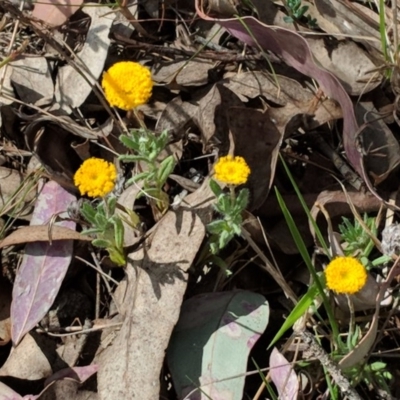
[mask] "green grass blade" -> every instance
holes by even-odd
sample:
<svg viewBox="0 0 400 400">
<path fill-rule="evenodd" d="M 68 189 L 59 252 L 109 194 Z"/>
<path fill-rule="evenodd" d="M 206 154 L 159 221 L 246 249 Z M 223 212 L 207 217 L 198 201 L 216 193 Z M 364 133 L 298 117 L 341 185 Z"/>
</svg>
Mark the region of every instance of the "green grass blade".
<svg viewBox="0 0 400 400">
<path fill-rule="evenodd" d="M 268 349 L 276 343 L 288 329 L 290 329 L 300 317 L 302 317 L 307 310 L 311 305 L 316 296 L 318 295 L 319 291 L 315 284 L 309 288 L 307 292 L 300 300 L 293 309 L 283 324 L 280 329 L 272 340 L 268 347 Z"/>
</svg>

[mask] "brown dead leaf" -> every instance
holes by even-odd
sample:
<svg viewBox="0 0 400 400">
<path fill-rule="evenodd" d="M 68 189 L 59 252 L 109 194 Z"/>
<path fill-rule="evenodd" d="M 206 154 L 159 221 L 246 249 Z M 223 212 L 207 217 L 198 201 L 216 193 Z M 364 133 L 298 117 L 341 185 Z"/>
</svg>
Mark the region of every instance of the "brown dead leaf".
<svg viewBox="0 0 400 400">
<path fill-rule="evenodd" d="M 162 112 L 158 119 L 157 123 L 156 128 L 159 131 L 167 130 L 176 135 L 182 134 L 182 130 L 184 129 L 185 125 L 189 123 L 194 117 L 197 113 L 198 105 L 193 104 L 183 100 L 178 96 L 169 102 L 166 107 Z"/>
<path fill-rule="evenodd" d="M 229 139 L 228 134 L 229 130 L 228 121 L 228 111 L 230 107 L 239 107 L 243 105 L 239 98 L 232 91 L 220 84 L 215 84 L 210 90 L 199 102 L 198 112 L 195 120 L 202 134 L 204 146 L 207 146 L 211 139 L 215 142 L 219 144 L 219 149 L 222 154 L 226 154 L 229 149 Z"/>
<path fill-rule="evenodd" d="M 0 248 L 12 245 L 39 241 L 74 240 L 92 241 L 93 240 L 89 236 L 83 235 L 73 230 L 60 226 L 54 225 L 50 228 L 46 225 L 32 225 L 22 227 L 13 232 L 4 239 L 0 241 Z"/>
<path fill-rule="evenodd" d="M 51 103 L 54 93 L 54 86 L 48 62 L 45 57 L 26 57 L 12 62 L 12 71 L 11 80 L 16 91 L 20 99 L 25 102 L 34 104 L 39 101 L 41 101 L 40 105 L 47 105 Z"/>
<path fill-rule="evenodd" d="M 154 232 L 141 249 L 128 256 L 129 262 L 126 269 L 128 285 L 122 311 L 125 317 L 122 327 L 112 345 L 103 351 L 99 356 L 98 391 L 100 399 L 121 398 L 129 398 L 154 399 L 159 397 L 159 378 L 166 350 L 172 330 L 178 320 L 180 309 L 187 283 L 187 271 L 191 265 L 203 240 L 205 233 L 205 224 L 211 219 L 211 201 L 213 197 L 207 180 L 199 190 L 185 198 L 189 206 L 175 211 L 169 211 L 159 223 Z"/>
<path fill-rule="evenodd" d="M 400 146 L 392 131 L 381 119 L 377 119 L 378 113 L 372 102 L 363 102 L 357 104 L 355 108 L 356 116 L 360 124 L 366 122 L 367 124 L 361 134 L 364 157 L 364 163 L 366 172 L 371 176 L 375 186 L 384 181 L 393 170 L 399 166 L 400 162 Z"/>
<path fill-rule="evenodd" d="M 179 85 L 186 86 L 200 86 L 208 83 L 208 71 L 214 67 L 214 62 L 207 60 L 196 59 L 188 61 L 187 60 L 164 63 L 154 67 L 152 71 L 152 77 L 155 82 L 160 83 L 168 83 L 175 82 Z"/>
<path fill-rule="evenodd" d="M 356 43 L 348 41 L 339 43 L 336 47 L 327 49 L 327 43 L 322 39 L 307 39 L 314 56 L 321 64 L 325 68 L 334 74 L 341 82 L 346 90 L 350 95 L 357 96 L 370 91 L 377 87 L 382 82 L 382 75 L 374 71 L 375 65 L 365 53 Z"/>
<path fill-rule="evenodd" d="M 276 81 L 266 73 L 259 71 L 247 72 L 236 75 L 223 84 L 240 97 L 242 101 L 248 101 L 248 98 L 254 98 L 261 95 L 268 100 L 284 107 L 270 107 L 267 113 L 278 129 L 286 137 L 306 123 L 306 129 L 314 129 L 323 124 L 329 121 L 342 118 L 342 114 L 340 106 L 334 101 L 330 99 L 319 101 L 312 92 L 293 79 L 284 76 L 276 75 Z"/>
<path fill-rule="evenodd" d="M 381 53 L 381 45 L 379 33 L 379 25 L 365 13 L 353 6 L 351 2 L 335 0 L 315 0 L 314 3 L 319 13 L 327 20 L 333 24 L 343 33 L 354 36 L 354 40 L 361 42 L 368 47 L 372 47 Z M 360 37 L 363 37 L 367 40 L 360 39 Z"/>
<path fill-rule="evenodd" d="M 71 15 L 73 15 L 79 8 L 83 2 L 83 0 L 42 0 L 36 3 L 32 14 L 34 18 L 40 19 L 50 25 L 55 26 L 59 26 L 65 23 Z"/>
<path fill-rule="evenodd" d="M 232 107 L 228 109 L 229 128 L 232 135 L 235 149 L 233 154 L 244 157 L 251 169 L 251 173 L 246 185 L 250 189 L 251 197 L 251 203 L 249 209 L 256 209 L 265 201 L 272 183 L 275 173 L 275 169 L 280 146 L 282 142 L 282 135 L 278 130 L 267 114 L 260 111 L 243 107 Z"/>
<path fill-rule="evenodd" d="M 2 215 L 7 214 L 17 207 L 20 211 L 35 198 L 37 191 L 36 186 L 27 192 L 27 189 L 20 190 L 24 180 L 24 176 L 15 170 L 2 167 L 0 167 L 0 209 Z M 18 214 L 20 218 L 24 216 L 28 216 L 30 212 L 30 208 Z"/>
</svg>

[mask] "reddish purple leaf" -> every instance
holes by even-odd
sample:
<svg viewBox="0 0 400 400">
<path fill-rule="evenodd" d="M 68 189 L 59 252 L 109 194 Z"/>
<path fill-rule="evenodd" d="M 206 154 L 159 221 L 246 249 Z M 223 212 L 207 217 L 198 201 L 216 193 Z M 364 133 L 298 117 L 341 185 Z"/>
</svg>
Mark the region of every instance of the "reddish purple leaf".
<svg viewBox="0 0 400 400">
<path fill-rule="evenodd" d="M 364 175 L 361 164 L 362 160 L 360 152 L 356 149 L 356 136 L 359 130 L 352 103 L 347 93 L 337 78 L 331 73 L 325 70 L 315 63 L 313 57 L 312 53 L 306 40 L 301 36 L 295 32 L 275 26 L 269 26 L 264 24 L 252 17 L 247 17 L 231 19 L 214 19 L 209 17 L 202 11 L 200 5 L 202 1 L 196 0 L 196 7 L 200 17 L 217 22 L 226 29 L 234 36 L 243 42 L 256 48 L 260 47 L 264 50 L 269 50 L 280 56 L 285 62 L 304 74 L 317 80 L 327 94 L 338 102 L 342 108 L 344 125 L 343 130 L 343 141 L 346 154 L 353 167 L 360 175 L 364 177 Z"/>
<path fill-rule="evenodd" d="M 27 244 L 21 265 L 17 273 L 13 289 L 13 298 L 11 306 L 12 338 L 14 345 L 18 344 L 24 335 L 32 329 L 45 315 L 53 303 L 66 273 L 72 257 L 73 240 L 61 240 L 50 243 L 44 242 L 35 242 Z M 31 225 L 47 225 L 51 220 L 54 214 L 65 212 L 72 201 L 77 199 L 70 194 L 55 182 L 50 180 L 43 188 L 36 202 Z M 62 221 L 55 224 L 71 229 L 75 229 L 75 223 L 70 221 Z"/>
<path fill-rule="evenodd" d="M 269 362 L 271 380 L 275 385 L 277 389 L 280 400 L 296 400 L 298 396 L 299 387 L 299 383 L 296 374 L 293 370 L 292 366 L 280 352 L 275 348 L 274 348 L 270 356 L 270 364 Z"/>
</svg>

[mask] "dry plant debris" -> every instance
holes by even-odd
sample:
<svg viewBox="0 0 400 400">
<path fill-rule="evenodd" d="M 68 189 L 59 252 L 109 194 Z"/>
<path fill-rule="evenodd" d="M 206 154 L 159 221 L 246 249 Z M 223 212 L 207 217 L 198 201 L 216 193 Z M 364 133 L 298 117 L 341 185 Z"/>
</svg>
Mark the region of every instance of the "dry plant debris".
<svg viewBox="0 0 400 400">
<path fill-rule="evenodd" d="M 393 355 L 398 343 L 399 256 L 397 242 L 399 217 L 400 111 L 398 1 L 343 0 L 161 1 L 3 0 L 0 7 L 0 399 L 188 399 L 255 400 L 274 395 L 279 399 L 316 398 L 376 399 L 400 397 L 396 382 L 400 369 Z"/>
</svg>

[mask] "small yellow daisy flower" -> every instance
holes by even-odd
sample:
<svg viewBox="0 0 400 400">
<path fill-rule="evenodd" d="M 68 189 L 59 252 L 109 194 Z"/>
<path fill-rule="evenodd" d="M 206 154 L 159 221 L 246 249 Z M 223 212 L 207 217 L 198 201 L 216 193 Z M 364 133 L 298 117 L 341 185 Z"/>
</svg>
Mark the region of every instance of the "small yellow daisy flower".
<svg viewBox="0 0 400 400">
<path fill-rule="evenodd" d="M 352 257 L 337 257 L 331 261 L 325 269 L 326 285 L 329 289 L 334 291 L 339 294 L 354 294 L 360 291 L 365 285 L 367 281 L 367 272 L 365 267 L 356 259 Z"/>
<path fill-rule="evenodd" d="M 238 185 L 246 183 L 249 175 L 251 171 L 248 165 L 244 159 L 239 156 L 233 157 L 229 155 L 228 156 L 222 157 L 218 160 L 214 167 L 215 173 L 215 178 L 220 181 L 227 184 L 234 185 Z"/>
<path fill-rule="evenodd" d="M 116 168 L 113 164 L 102 159 L 92 157 L 84 161 L 74 176 L 74 183 L 78 188 L 82 196 L 86 194 L 91 197 L 102 197 L 112 191 L 115 185 L 115 181 L 117 177 L 117 172 Z"/>
<path fill-rule="evenodd" d="M 114 106 L 127 111 L 146 103 L 151 96 L 153 85 L 153 83 L 149 69 L 135 62 L 127 61 L 117 62 L 103 74 L 102 85 L 107 100 L 111 106 Z"/>
</svg>

